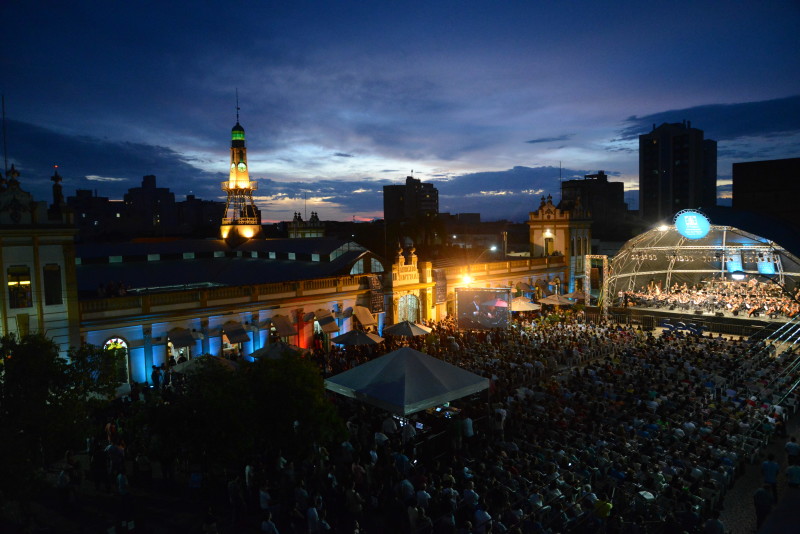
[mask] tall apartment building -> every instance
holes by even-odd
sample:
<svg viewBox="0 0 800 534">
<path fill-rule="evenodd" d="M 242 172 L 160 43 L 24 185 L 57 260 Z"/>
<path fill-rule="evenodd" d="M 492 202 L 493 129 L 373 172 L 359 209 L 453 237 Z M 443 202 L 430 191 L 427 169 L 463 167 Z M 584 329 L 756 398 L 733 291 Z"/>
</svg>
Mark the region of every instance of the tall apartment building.
<svg viewBox="0 0 800 534">
<path fill-rule="evenodd" d="M 152 175 L 143 176 L 141 187 L 130 188 L 123 198 L 128 220 L 135 228 L 149 229 L 157 235 L 177 226 L 177 216 L 174 193 L 167 188 L 156 187 L 156 177 Z"/>
<path fill-rule="evenodd" d="M 627 238 L 630 232 L 625 225 L 627 206 L 624 200 L 624 182 L 608 182 L 608 176 L 604 171 L 600 170 L 595 174 L 585 175 L 583 179 L 567 180 L 561 183 L 561 201 L 558 207 L 563 210 L 571 210 L 579 201 L 588 213 L 592 220 L 592 236 L 603 239 Z"/>
<path fill-rule="evenodd" d="M 691 127 L 691 121 L 681 123 L 666 123 L 654 128 L 650 133 L 639 136 L 639 207 L 641 219 L 651 223 L 669 220 L 677 212 L 684 209 L 709 208 L 716 205 L 717 147 L 716 141 L 704 138 L 704 131 Z"/>
<path fill-rule="evenodd" d="M 439 210 L 438 191 L 431 183 L 424 183 L 410 176 L 406 180 L 405 185 L 394 185 L 384 186 L 384 219 L 388 222 L 396 222 L 429 218 L 437 216 Z"/>
</svg>

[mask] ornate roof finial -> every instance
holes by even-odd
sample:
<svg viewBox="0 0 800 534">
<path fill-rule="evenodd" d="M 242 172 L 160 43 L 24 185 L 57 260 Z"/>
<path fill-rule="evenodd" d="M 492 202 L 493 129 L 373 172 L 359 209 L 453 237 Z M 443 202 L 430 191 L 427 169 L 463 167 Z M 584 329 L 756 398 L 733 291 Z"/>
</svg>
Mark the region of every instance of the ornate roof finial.
<svg viewBox="0 0 800 534">
<path fill-rule="evenodd" d="M 19 184 L 18 178 L 20 175 L 19 171 L 16 170 L 14 164 L 12 163 L 11 167 L 7 174 L 8 182 L 8 186 L 18 186 Z"/>
<path fill-rule="evenodd" d="M 236 88 L 236 122 L 239 123 L 239 112 L 240 110 L 238 98 L 238 88 Z"/>
</svg>

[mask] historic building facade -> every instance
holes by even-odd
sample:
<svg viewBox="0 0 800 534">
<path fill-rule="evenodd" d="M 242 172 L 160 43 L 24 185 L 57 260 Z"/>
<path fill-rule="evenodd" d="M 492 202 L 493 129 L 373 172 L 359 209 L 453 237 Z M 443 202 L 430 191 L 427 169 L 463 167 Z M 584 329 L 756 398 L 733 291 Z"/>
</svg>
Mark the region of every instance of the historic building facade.
<svg viewBox="0 0 800 534">
<path fill-rule="evenodd" d="M 14 334 L 20 336 L 35 332 L 44 332 L 57 344 L 63 354 L 79 343 L 79 318 L 75 285 L 70 283 L 75 277 L 75 229 L 66 212 L 58 171 L 53 176 L 53 204 L 48 208 L 45 202 L 35 202 L 29 193 L 22 189 L 19 179 L 20 173 L 12 166 L 5 180 L 0 176 L 0 270 L 5 291 L 0 292 L 0 307 L 2 311 L 0 334 Z"/>
<path fill-rule="evenodd" d="M 63 200 L 59 175 L 54 176 L 54 200 L 49 209 L 22 190 L 13 168 L 0 190 L 0 264 L 7 288 L 2 295 L 2 333 L 43 332 L 59 344 L 62 354 L 82 343 L 126 349 L 129 381 L 148 382 L 152 367 L 182 357 L 191 358 L 201 354 L 247 356 L 279 339 L 303 347 L 328 347 L 331 337 L 359 327 L 381 332 L 384 326 L 403 320 L 418 321 L 441 319 L 454 311 L 454 291 L 459 287 L 516 288 L 565 277 L 566 259 L 554 251 L 536 258 L 454 265 L 434 270 L 430 262 L 419 260 L 413 247 L 404 250 L 399 247 L 390 262 L 352 241 L 321 237 L 298 239 L 262 239 L 256 227 L 259 215 L 250 203 L 255 185 L 249 178 L 244 143 L 244 129 L 237 123 L 232 132 L 230 179 L 222 185 L 229 198 L 219 238 L 203 239 L 164 238 L 129 242 L 75 244 L 75 231 Z"/>
<path fill-rule="evenodd" d="M 557 292 L 564 294 L 568 292 L 583 288 L 585 255 L 591 254 L 591 215 L 584 207 L 579 196 L 563 208 L 553 205 L 552 196 L 542 197 L 538 210 L 529 213 L 531 258 L 546 258 L 554 256 L 563 257 L 566 264 L 566 278 L 557 280 L 555 284 Z"/>
</svg>

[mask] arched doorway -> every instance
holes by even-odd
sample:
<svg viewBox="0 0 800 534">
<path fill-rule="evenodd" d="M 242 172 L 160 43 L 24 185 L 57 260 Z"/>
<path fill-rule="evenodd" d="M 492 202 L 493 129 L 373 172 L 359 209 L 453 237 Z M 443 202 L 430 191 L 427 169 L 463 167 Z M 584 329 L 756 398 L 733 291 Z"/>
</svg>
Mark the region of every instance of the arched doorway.
<svg viewBox="0 0 800 534">
<path fill-rule="evenodd" d="M 121 357 L 119 358 L 120 364 L 117 374 L 118 379 L 124 382 L 132 382 L 132 378 L 130 374 L 130 367 L 128 345 L 127 341 L 122 338 L 116 337 L 111 337 L 103 345 L 103 350 L 114 351 L 118 351 Z"/>
<path fill-rule="evenodd" d="M 396 322 L 406 321 L 415 322 L 419 322 L 420 318 L 420 302 L 418 297 L 414 295 L 405 295 L 400 298 L 398 304 L 398 314 Z"/>
</svg>

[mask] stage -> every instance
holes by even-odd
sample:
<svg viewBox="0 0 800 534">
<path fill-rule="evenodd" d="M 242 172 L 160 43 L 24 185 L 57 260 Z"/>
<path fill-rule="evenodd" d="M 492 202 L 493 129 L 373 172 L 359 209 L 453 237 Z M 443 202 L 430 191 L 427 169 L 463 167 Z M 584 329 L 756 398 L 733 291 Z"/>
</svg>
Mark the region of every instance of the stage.
<svg viewBox="0 0 800 534">
<path fill-rule="evenodd" d="M 762 331 L 773 331 L 791 320 L 786 318 L 770 319 L 766 317 L 750 318 L 741 315 L 735 316 L 729 313 L 724 314 L 705 312 L 698 310 L 690 313 L 679 309 L 670 310 L 666 308 L 650 308 L 639 306 L 613 307 L 608 310 L 610 320 L 619 323 L 640 326 L 645 330 L 649 330 L 667 323 L 674 325 L 680 323 L 700 328 L 705 332 L 749 336 Z M 601 315 L 600 307 L 585 307 L 585 313 L 589 319 L 598 320 Z"/>
</svg>

